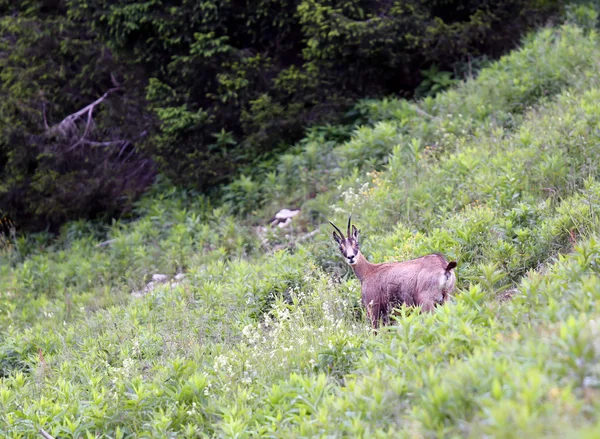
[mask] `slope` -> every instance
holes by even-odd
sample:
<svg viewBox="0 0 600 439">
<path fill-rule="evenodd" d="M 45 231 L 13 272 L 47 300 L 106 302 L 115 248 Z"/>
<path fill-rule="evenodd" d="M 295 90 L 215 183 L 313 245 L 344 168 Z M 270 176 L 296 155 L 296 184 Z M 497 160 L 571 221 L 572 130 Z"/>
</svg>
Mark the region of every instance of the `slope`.
<svg viewBox="0 0 600 439">
<path fill-rule="evenodd" d="M 97 248 L 101 237 L 85 223 L 70 224 L 60 241 L 48 247 L 24 239 L 3 255 L 0 304 L 0 433 L 13 437 L 35 437 L 40 427 L 57 437 L 457 437 L 588 436 L 597 433 L 600 378 L 598 244 L 600 119 L 597 34 L 570 25 L 540 31 L 522 47 L 456 89 L 417 104 L 391 100 L 359 106 L 371 123 L 341 144 L 329 139 L 331 128 L 314 132 L 264 180 L 241 179 L 230 187 L 230 201 L 246 201 L 256 219 L 283 201 L 303 204 L 298 230 L 272 233 L 263 240 L 225 205 L 216 208 L 195 194 L 159 187 L 137 207 L 142 219 L 130 224 L 116 223 L 106 232 L 112 243 Z M 319 224 L 332 214 L 340 222 L 351 212 L 365 236 L 363 248 L 368 259 L 380 262 L 440 250 L 459 261 L 459 292 L 451 304 L 428 316 L 402 311 L 395 326 L 377 336 L 370 334 L 358 303 L 359 285 L 339 259 L 325 226 L 312 240 L 297 241 L 301 228 Z M 130 291 L 140 288 L 151 273 L 185 271 L 186 280 L 174 288 L 159 287 L 140 300 L 129 300 Z M 288 184 L 300 174 L 299 184 Z"/>
</svg>

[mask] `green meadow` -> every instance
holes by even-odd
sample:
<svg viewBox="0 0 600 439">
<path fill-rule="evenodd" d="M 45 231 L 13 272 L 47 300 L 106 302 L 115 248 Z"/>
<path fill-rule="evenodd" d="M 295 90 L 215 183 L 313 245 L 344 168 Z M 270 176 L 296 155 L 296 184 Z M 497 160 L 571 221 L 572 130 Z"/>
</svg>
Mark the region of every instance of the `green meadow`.
<svg viewBox="0 0 600 439">
<path fill-rule="evenodd" d="M 418 101 L 395 99 L 358 101 L 353 110 L 362 122 L 356 126 L 330 125 L 309 129 L 304 139 L 257 173 L 242 175 L 223 189 L 221 203 L 160 178 L 136 205 L 134 218 L 101 225 L 83 221 L 66 223 L 57 239 L 45 234 L 6 236 L 0 249 L 0 437 L 37 438 L 41 429 L 56 438 L 492 438 L 596 438 L 600 434 L 600 36 L 593 28 L 567 24 L 540 30 L 524 39 L 520 47 L 449 90 Z M 438 251 L 457 262 L 457 287 L 451 301 L 430 315 L 400 308 L 392 325 L 373 335 L 360 302 L 360 285 L 333 241 L 328 220 L 344 226 L 349 214 L 361 232 L 361 250 L 371 262 L 398 261 Z M 281 207 L 301 209 L 288 227 L 271 227 L 268 222 Z M 145 294 L 144 289 L 154 274 L 181 275 L 176 282 L 158 283 Z"/>
</svg>

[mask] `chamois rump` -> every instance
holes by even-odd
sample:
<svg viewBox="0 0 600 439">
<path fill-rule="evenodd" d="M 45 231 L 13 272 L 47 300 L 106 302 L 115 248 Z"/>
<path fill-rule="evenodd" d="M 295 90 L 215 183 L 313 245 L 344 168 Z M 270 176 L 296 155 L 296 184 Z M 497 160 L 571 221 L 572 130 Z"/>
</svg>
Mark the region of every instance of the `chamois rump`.
<svg viewBox="0 0 600 439">
<path fill-rule="evenodd" d="M 455 261 L 448 262 L 442 254 L 431 254 L 407 261 L 375 264 L 368 261 L 360 252 L 358 238 L 359 232 L 355 226 L 351 224 L 351 216 L 349 216 L 346 238 L 338 227 L 330 221 L 331 225 L 335 228 L 333 235 L 346 262 L 350 265 L 361 284 L 362 294 L 362 302 L 365 307 L 373 329 L 377 329 L 381 318 L 385 325 L 389 324 L 389 316 L 393 308 L 401 305 L 412 306 L 421 306 L 422 311 L 432 312 L 435 306 L 445 302 L 455 287 L 456 277 L 452 270 L 458 265 Z"/>
</svg>

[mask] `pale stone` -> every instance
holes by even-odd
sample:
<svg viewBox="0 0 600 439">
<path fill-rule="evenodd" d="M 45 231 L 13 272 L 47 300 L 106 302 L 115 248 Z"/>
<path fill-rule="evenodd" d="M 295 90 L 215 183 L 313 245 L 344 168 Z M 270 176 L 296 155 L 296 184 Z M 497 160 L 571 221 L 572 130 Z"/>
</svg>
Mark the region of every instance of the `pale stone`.
<svg viewBox="0 0 600 439">
<path fill-rule="evenodd" d="M 284 220 L 290 219 L 294 217 L 300 213 L 300 210 L 290 210 L 286 208 L 285 208 L 281 210 L 275 215 L 276 220 L 277 219 Z"/>
<path fill-rule="evenodd" d="M 164 282 L 168 280 L 168 276 L 163 274 L 154 274 L 152 277 L 152 281 L 155 282 Z"/>
<path fill-rule="evenodd" d="M 281 228 L 286 227 L 292 222 L 292 218 L 288 218 L 284 221 L 279 223 L 278 226 L 279 227 Z"/>
</svg>

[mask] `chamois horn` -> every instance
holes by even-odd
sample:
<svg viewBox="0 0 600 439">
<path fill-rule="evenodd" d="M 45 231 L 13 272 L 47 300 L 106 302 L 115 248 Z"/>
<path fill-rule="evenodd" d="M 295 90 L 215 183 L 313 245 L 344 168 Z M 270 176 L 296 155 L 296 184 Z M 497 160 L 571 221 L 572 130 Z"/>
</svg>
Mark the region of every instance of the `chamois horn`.
<svg viewBox="0 0 600 439">
<path fill-rule="evenodd" d="M 329 222 L 336 230 L 339 234 L 341 239 L 344 239 L 344 235 L 343 234 L 340 230 L 335 224 L 330 221 Z"/>
<path fill-rule="evenodd" d="M 347 238 L 350 238 L 351 234 L 351 213 L 348 220 L 347 233 Z"/>
</svg>

